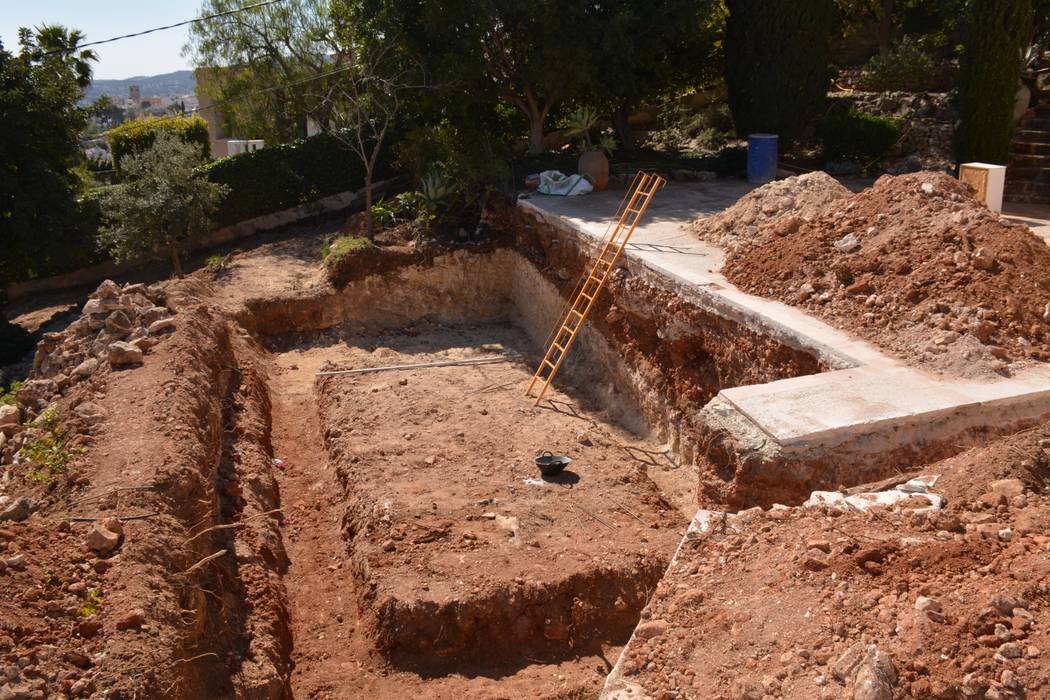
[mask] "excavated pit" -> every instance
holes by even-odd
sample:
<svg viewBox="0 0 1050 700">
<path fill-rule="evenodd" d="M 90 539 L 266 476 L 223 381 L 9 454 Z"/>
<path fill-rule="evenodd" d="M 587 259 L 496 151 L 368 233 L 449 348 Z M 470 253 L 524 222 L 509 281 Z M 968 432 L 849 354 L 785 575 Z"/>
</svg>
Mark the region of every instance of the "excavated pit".
<svg viewBox="0 0 1050 700">
<path fill-rule="evenodd" d="M 140 368 L 108 372 L 64 398 L 63 415 L 79 416 L 98 461 L 89 495 L 105 513 L 126 511 L 128 490 L 147 517 L 129 524 L 125 546 L 111 564 L 107 603 L 114 611 L 147 605 L 152 635 L 107 636 L 105 662 L 138 672 L 120 674 L 115 697 L 595 697 L 654 594 L 669 587 L 666 569 L 698 504 L 724 511 L 773 502 L 799 503 L 812 489 L 859 483 L 891 472 L 907 456 L 917 465 L 923 457 L 879 447 L 863 463 L 841 450 L 820 461 L 762 452 L 766 437 L 716 422 L 721 390 L 841 369 L 835 362 L 715 308 L 693 291 L 628 258 L 615 272 L 548 396 L 536 407 L 523 394 L 548 333 L 594 248 L 570 234 L 511 210 L 497 213 L 502 232 L 487 247 L 409 251 L 353 273 L 339 290 L 299 267 L 247 300 L 222 280 L 198 276 L 172 286 L 176 331 L 158 342 Z M 320 376 L 325 368 L 364 368 L 483 357 L 505 353 L 504 363 Z M 574 463 L 559 477 L 541 480 L 532 460 L 542 450 L 570 455 Z M 957 445 L 948 435 L 930 449 Z"/>
<path fill-rule="evenodd" d="M 814 373 L 824 369 L 816 358 L 705 310 L 651 274 L 621 268 L 608 286 L 550 393 L 538 408 L 522 395 L 543 343 L 590 252 L 555 232 L 516 218 L 516 245 L 483 252 L 456 251 L 350 281 L 342 290 L 292 294 L 248 302 L 236 318 L 271 354 L 275 455 L 285 460 L 287 472 L 280 477 L 286 539 L 323 540 L 314 527 L 337 531 L 343 548 L 325 568 L 339 583 L 296 580 L 296 543 L 288 543 L 292 572 L 284 578 L 291 607 L 338 608 L 358 618 L 345 644 L 377 653 L 392 670 L 425 679 L 480 676 L 529 684 L 530 667 L 568 668 L 566 696 L 594 692 L 607 669 L 591 665 L 625 643 L 659 580 L 696 506 L 700 408 L 725 387 Z M 322 368 L 363 368 L 489 356 L 497 352 L 515 357 L 506 363 L 317 377 Z M 297 637 L 292 692 L 314 691 L 326 664 L 301 661 L 305 641 Z M 561 477 L 541 480 L 532 459 L 541 450 L 570 455 L 576 461 Z M 342 522 L 316 523 L 304 490 L 331 503 Z M 336 601 L 299 596 L 299 584 L 323 587 Z M 293 476 L 321 465 L 330 477 L 326 483 Z"/>
</svg>

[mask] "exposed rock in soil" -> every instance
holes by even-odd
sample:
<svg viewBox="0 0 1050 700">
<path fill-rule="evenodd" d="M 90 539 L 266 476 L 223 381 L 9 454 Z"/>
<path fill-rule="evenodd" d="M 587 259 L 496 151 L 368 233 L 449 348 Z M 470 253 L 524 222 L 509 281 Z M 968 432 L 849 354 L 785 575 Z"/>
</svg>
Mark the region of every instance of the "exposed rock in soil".
<svg viewBox="0 0 1050 700">
<path fill-rule="evenodd" d="M 20 522 L 28 518 L 33 509 L 33 503 L 30 498 L 23 496 L 13 498 L 6 496 L 0 496 L 0 521 L 9 521 Z"/>
<path fill-rule="evenodd" d="M 1050 360 L 1050 249 L 1025 226 L 1008 223 L 976 202 L 969 187 L 942 173 L 920 173 L 896 177 L 884 176 L 871 188 L 812 217 L 762 226 L 754 244 L 730 253 L 723 272 L 741 289 L 799 306 L 902 357 L 948 374 L 971 376 L 1006 374 L 1024 362 Z"/>
<path fill-rule="evenodd" d="M 849 190 L 825 173 L 819 171 L 768 183 L 758 188 L 743 197 L 731 207 L 716 215 L 698 219 L 692 225 L 693 230 L 702 238 L 720 246 L 728 252 L 750 245 L 758 235 L 760 226 L 776 222 L 785 217 L 792 217 L 791 227 L 797 226 L 797 222 L 811 218 L 829 204 L 844 199 L 850 195 Z"/>
<path fill-rule="evenodd" d="M 729 698 L 772 695 L 790 700 L 857 698 L 1045 698 L 1050 690 L 1050 660 L 1044 652 L 1050 639 L 1046 624 L 1050 616 L 1050 539 L 1045 534 L 1050 522 L 1050 428 L 1042 426 L 923 468 L 923 474 L 940 475 L 935 487 L 949 502 L 944 511 L 921 512 L 907 501 L 858 513 L 818 507 L 752 509 L 734 514 L 710 513 L 698 520 L 642 617 L 664 621 L 668 629 L 657 637 L 637 634 L 625 651 L 603 697 Z"/>
<path fill-rule="evenodd" d="M 158 335 L 173 330 L 172 312 L 164 306 L 165 294 L 159 287 L 140 284 L 130 284 L 123 287 L 107 279 L 89 297 L 80 316 L 60 332 L 46 333 L 38 345 L 33 362 L 32 382 L 27 382 L 19 393 L 19 403 L 25 407 L 31 417 L 57 398 L 67 393 L 69 388 L 89 379 L 102 367 L 122 367 L 142 363 L 145 351 L 154 345 Z M 53 384 L 42 384 L 42 380 L 50 380 Z"/>
<path fill-rule="evenodd" d="M 100 556 L 107 556 L 116 550 L 119 546 L 123 537 L 123 528 L 119 520 L 115 518 L 108 518 L 94 523 L 86 539 L 86 545 Z"/>
</svg>

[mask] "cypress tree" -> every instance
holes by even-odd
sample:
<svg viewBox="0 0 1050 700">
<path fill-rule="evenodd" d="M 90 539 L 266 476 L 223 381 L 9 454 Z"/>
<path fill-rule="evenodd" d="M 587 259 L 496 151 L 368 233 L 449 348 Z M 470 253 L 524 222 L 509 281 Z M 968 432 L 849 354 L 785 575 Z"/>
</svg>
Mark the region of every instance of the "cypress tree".
<svg viewBox="0 0 1050 700">
<path fill-rule="evenodd" d="M 974 0 L 970 12 L 965 49 L 962 60 L 958 103 L 961 121 L 955 136 L 955 151 L 958 162 L 979 161 L 1004 164 L 1008 158 L 1013 127 L 1012 116 L 1021 70 L 1021 51 L 1030 38 L 1034 16 L 1033 0 Z"/>
<path fill-rule="evenodd" d="M 728 16 L 725 37 L 725 76 L 730 107 L 738 134 L 742 136 L 757 132 L 775 133 L 787 137 L 797 134 L 807 120 L 820 112 L 824 104 L 831 75 L 829 64 L 830 42 L 837 23 L 837 10 L 834 0 L 727 0 Z"/>
</svg>

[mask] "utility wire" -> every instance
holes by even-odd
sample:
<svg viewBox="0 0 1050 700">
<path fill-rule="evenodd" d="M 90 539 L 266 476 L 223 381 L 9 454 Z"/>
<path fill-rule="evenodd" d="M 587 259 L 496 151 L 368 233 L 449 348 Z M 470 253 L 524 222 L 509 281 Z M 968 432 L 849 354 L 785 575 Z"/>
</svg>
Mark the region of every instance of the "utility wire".
<svg viewBox="0 0 1050 700">
<path fill-rule="evenodd" d="M 137 32 L 96 41 L 83 43 L 71 48 L 57 49 L 44 53 L 43 56 L 65 53 L 71 53 L 87 47 L 105 44 L 158 32 L 208 20 L 226 16 L 275 4 L 285 0 L 266 0 L 266 1 L 226 11 L 184 21 L 169 25 L 149 29 Z"/>
</svg>

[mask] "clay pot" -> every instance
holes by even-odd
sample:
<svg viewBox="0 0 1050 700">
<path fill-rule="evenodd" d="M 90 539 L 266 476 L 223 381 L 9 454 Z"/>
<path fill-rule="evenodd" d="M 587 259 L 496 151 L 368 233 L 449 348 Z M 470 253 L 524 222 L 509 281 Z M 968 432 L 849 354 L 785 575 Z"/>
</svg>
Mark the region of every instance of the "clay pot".
<svg viewBox="0 0 1050 700">
<path fill-rule="evenodd" d="M 609 162 L 605 154 L 601 151 L 586 151 L 580 157 L 578 163 L 578 170 L 581 175 L 586 175 L 592 183 L 595 192 L 599 192 L 603 190 L 607 187 L 609 179 Z"/>
</svg>

